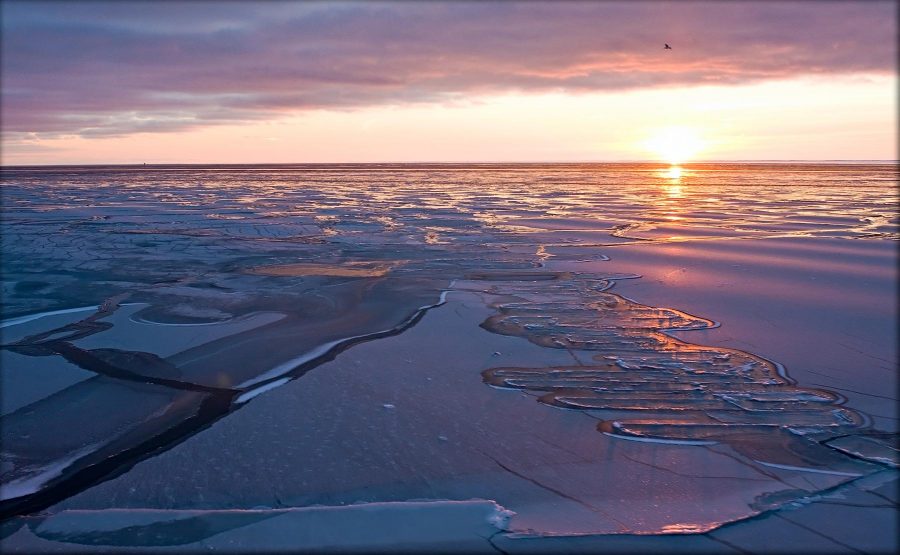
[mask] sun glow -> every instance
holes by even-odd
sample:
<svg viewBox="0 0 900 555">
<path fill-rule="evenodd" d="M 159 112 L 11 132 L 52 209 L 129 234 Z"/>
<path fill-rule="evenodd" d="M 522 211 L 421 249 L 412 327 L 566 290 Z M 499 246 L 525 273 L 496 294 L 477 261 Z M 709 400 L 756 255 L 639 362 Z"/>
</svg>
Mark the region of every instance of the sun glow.
<svg viewBox="0 0 900 555">
<path fill-rule="evenodd" d="M 659 156 L 661 160 L 668 162 L 674 166 L 690 159 L 702 150 L 706 145 L 696 130 L 686 127 L 668 127 L 660 130 L 654 135 L 645 141 L 644 145 L 647 150 Z"/>
<path fill-rule="evenodd" d="M 678 166 L 673 165 L 666 171 L 662 173 L 662 176 L 671 180 L 675 181 L 679 180 L 682 176 L 682 168 Z"/>
</svg>

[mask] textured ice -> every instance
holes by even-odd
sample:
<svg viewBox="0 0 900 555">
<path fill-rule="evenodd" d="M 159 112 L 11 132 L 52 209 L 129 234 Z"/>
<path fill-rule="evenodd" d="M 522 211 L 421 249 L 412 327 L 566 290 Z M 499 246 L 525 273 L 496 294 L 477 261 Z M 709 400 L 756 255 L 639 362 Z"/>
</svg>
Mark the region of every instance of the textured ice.
<svg viewBox="0 0 900 555">
<path fill-rule="evenodd" d="M 19 498 L 38 491 L 66 475 L 99 463 L 149 440 L 161 431 L 175 426 L 194 415 L 205 395 L 148 384 L 140 384 L 99 376 L 75 384 L 3 417 L 2 484 L 11 488 L 3 499 Z"/>
<path fill-rule="evenodd" d="M 849 282 L 842 296 L 816 285 L 804 272 L 893 279 L 881 247 L 897 237 L 895 165 L 714 165 L 686 169 L 677 180 L 641 165 L 432 166 L 121 169 L 62 168 L 39 170 L 5 168 L 0 244 L 4 257 L 2 483 L 26 494 L 20 504 L 3 504 L 4 516 L 35 511 L 92 492 L 116 491 L 115 503 L 156 499 L 140 485 L 154 483 L 179 503 L 206 482 L 212 505 L 247 509 L 275 491 L 301 505 L 320 498 L 404 500 L 437 491 L 500 499 L 507 492 L 527 509 L 515 517 L 523 528 L 573 534 L 580 530 L 689 532 L 752 514 L 746 498 L 782 492 L 785 480 L 805 494 L 896 465 L 896 440 L 878 433 L 890 415 L 859 408 L 855 391 L 891 397 L 873 378 L 892 357 L 855 355 L 856 366 L 812 368 L 824 375 L 865 375 L 865 383 L 840 382 L 847 392 L 801 380 L 749 344 L 708 344 L 707 335 L 723 317 L 676 300 L 683 293 L 721 285 L 679 280 L 678 249 L 710 253 L 708 264 L 723 261 L 793 278 L 793 286 L 759 296 L 736 290 L 740 317 L 764 320 L 790 302 L 827 303 L 841 318 L 876 293 Z M 394 358 L 377 349 L 357 368 L 336 357 L 410 334 L 429 311 L 444 301 L 450 289 L 490 306 L 481 331 L 467 318 L 451 332 L 434 331 L 448 348 L 418 338 L 428 351 Z M 630 499 L 627 490 L 590 480 L 611 466 L 641 478 L 643 503 L 680 512 L 709 498 L 705 483 L 717 492 L 719 520 L 699 510 L 686 520 L 652 512 L 605 505 Z M 227 448 L 236 436 L 256 443 L 246 456 L 265 461 L 277 477 L 257 483 L 253 465 Z M 631 283 L 667 282 L 666 294 L 653 300 L 620 290 L 625 278 Z M 275 450 L 284 440 L 304 456 L 282 470 Z M 654 263 L 611 272 L 610 266 L 643 250 Z M 343 440 L 370 459 L 358 461 L 328 442 Z M 252 478 L 239 488 L 224 485 L 239 467 Z M 302 428 L 306 410 L 322 414 Z M 305 486 L 306 469 L 323 475 Z M 475 418 L 475 428 L 457 426 Z"/>
<path fill-rule="evenodd" d="M 900 436 L 896 434 L 871 433 L 863 435 L 859 434 L 837 437 L 826 442 L 828 446 L 858 458 L 878 462 L 893 467 L 900 467 Z"/>
<path fill-rule="evenodd" d="M 725 441 L 752 459 L 797 466 L 835 465 L 837 471 L 855 466 L 853 460 L 833 456 L 832 450 L 819 444 L 822 439 L 851 433 L 869 423 L 864 416 L 838 405 L 844 400 L 832 392 L 797 387 L 775 363 L 739 350 L 698 346 L 672 337 L 666 332 L 708 329 L 714 323 L 676 310 L 647 307 L 608 292 L 602 276 L 582 277 L 567 273 L 547 273 L 545 278 L 523 274 L 492 274 L 484 277 L 495 283 L 490 293 L 505 300 L 495 303 L 499 313 L 485 321 L 483 327 L 498 334 L 521 336 L 538 345 L 551 348 L 595 352 L 592 362 L 564 367 L 494 367 L 483 372 L 484 381 L 492 385 L 542 392 L 540 403 L 578 410 L 604 411 L 606 415 L 597 426 L 600 431 L 613 436 L 688 442 Z M 799 427 L 815 438 L 790 433 Z"/>
<path fill-rule="evenodd" d="M 723 444 L 705 447 L 623 441 L 594 432 L 597 421 L 580 411 L 551 410 L 518 391 L 484 387 L 477 373 L 497 361 L 496 350 L 509 364 L 562 361 L 572 357 L 565 351 L 540 347 L 517 338 L 495 335 L 477 327 L 491 312 L 474 293 L 449 293 L 447 304 L 427 313 L 420 323 L 400 335 L 358 345 L 299 379 L 267 392 L 167 452 L 141 462 L 125 474 L 65 500 L 52 509 L 156 508 L 173 509 L 211 509 L 220 507 L 295 506 L 435 498 L 464 499 L 478 496 L 493 499 L 517 513 L 510 521 L 510 530 L 547 534 L 656 532 L 674 523 L 691 523 L 708 528 L 760 512 L 750 506 L 759 496 L 788 489 L 801 496 L 845 482 L 848 477 L 805 473 L 814 481 L 799 478 L 802 472 L 766 470 Z"/>
<path fill-rule="evenodd" d="M 251 330 L 283 319 L 286 314 L 275 312 L 250 313 L 237 317 L 228 316 L 217 321 L 188 323 L 156 322 L 142 317 L 141 313 L 150 305 L 146 303 L 136 303 L 129 306 L 124 306 L 102 320 L 114 324 L 111 328 L 72 342 L 83 349 L 111 348 L 124 348 L 129 350 L 153 353 L 163 358 L 212 341 Z"/>
</svg>

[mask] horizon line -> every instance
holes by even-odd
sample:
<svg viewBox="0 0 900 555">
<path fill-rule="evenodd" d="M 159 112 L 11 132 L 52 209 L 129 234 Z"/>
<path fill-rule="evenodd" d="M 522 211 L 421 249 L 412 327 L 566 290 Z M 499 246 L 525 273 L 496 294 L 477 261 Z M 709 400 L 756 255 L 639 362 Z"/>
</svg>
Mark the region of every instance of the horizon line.
<svg viewBox="0 0 900 555">
<path fill-rule="evenodd" d="M 211 166 L 329 166 L 368 165 L 542 165 L 585 164 L 635 164 L 658 165 L 669 167 L 727 163 L 759 164 L 768 163 L 831 163 L 864 164 L 878 163 L 885 164 L 900 164 L 900 159 L 721 159 L 674 163 L 656 160 L 636 160 L 623 159 L 619 160 L 573 160 L 521 161 L 364 161 L 342 162 L 173 162 L 155 162 L 151 163 L 133 162 L 32 164 L 0 164 L 0 169 L 27 168 L 94 167 L 121 167 L 150 168 L 154 167 Z"/>
</svg>

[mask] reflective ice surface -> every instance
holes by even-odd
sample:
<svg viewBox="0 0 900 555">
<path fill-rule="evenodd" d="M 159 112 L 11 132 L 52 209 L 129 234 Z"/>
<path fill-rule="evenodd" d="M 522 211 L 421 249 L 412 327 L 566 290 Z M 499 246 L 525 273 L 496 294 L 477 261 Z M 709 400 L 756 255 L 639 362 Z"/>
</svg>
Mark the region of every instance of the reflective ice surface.
<svg viewBox="0 0 900 555">
<path fill-rule="evenodd" d="M 596 353 L 585 362 L 566 367 L 528 368 L 492 368 L 484 372 L 484 380 L 493 385 L 545 392 L 539 401 L 564 408 L 613 411 L 629 416 L 601 421 L 599 430 L 625 438 L 698 442 L 717 440 L 728 441 L 752 458 L 771 463 L 851 468 L 855 462 L 836 457 L 805 436 L 840 435 L 853 432 L 866 425 L 866 418 L 839 405 L 843 399 L 831 392 L 796 387 L 777 364 L 751 354 L 730 349 L 698 346 L 666 336 L 665 331 L 686 331 L 707 328 L 714 323 L 674 310 L 647 307 L 604 291 L 609 285 L 608 280 L 579 280 L 573 276 L 556 274 L 554 280 L 508 281 L 502 289 L 503 295 L 515 295 L 516 301 L 499 303 L 499 313 L 482 324 L 488 329 L 501 334 L 522 336 L 541 346 Z"/>
<path fill-rule="evenodd" d="M 860 277 L 892 267 L 866 254 L 866 246 L 897 241 L 896 165 L 790 165 L 702 165 L 684 169 L 678 178 L 658 167 L 639 165 L 401 166 L 327 166 L 3 169 L 3 352 L 2 489 L 4 516 L 29 513 L 79 494 L 125 481 L 164 453 L 189 449 L 212 423 L 240 422 L 242 430 L 253 429 L 252 413 L 240 407 L 271 405 L 274 390 L 303 385 L 308 373 L 360 344 L 402 338 L 452 291 L 477 296 L 486 306 L 481 328 L 539 352 L 507 365 L 499 359 L 467 363 L 468 380 L 531 393 L 539 400 L 521 416 L 539 429 L 561 407 L 593 419 L 592 430 L 568 429 L 588 444 L 629 440 L 629 449 L 655 449 L 651 443 L 724 449 L 771 469 L 806 469 L 844 480 L 895 466 L 896 436 L 878 429 L 864 409 L 848 405 L 842 392 L 798 382 L 767 352 L 702 344 L 700 334 L 718 324 L 689 306 L 631 300 L 617 294 L 619 284 L 638 280 L 649 267 L 622 274 L 609 269 L 620 254 L 670 244 L 735 244 L 734 251 L 767 241 L 843 242 Z M 710 523 L 657 517 L 641 528 L 639 517 L 612 531 L 708 530 Z M 792 260 L 772 251 L 747 252 L 747 262 L 779 273 Z M 425 353 L 419 362 L 438 374 L 450 372 L 454 360 Z M 525 448 L 515 457 L 520 464 L 535 456 L 548 465 L 564 452 L 552 448 L 542 455 Z M 521 526 L 540 531 L 543 513 L 521 511 Z M 438 402 L 453 389 L 417 391 L 421 403 Z M 838 268 L 849 258 L 824 250 L 819 265 Z M 798 283 L 779 292 L 787 298 L 801 298 L 810 291 Z M 461 331 L 441 339 L 469 349 Z M 546 515 L 544 532 L 566 530 Z M 427 469 L 428 481 L 455 471 L 447 470 Z M 505 393 L 480 386 L 497 404 Z M 331 399 L 307 400 L 309 412 Z M 390 411 L 404 403 L 385 401 L 379 410 Z M 346 450 L 372 447 L 363 439 Z M 754 512 L 745 506 L 726 519 Z M 437 489 L 443 498 L 453 498 L 452 489 Z M 403 501 L 399 485 L 389 500 Z M 489 497 L 469 488 L 466 497 Z M 411 490 L 408 499 L 428 496 Z"/>
</svg>

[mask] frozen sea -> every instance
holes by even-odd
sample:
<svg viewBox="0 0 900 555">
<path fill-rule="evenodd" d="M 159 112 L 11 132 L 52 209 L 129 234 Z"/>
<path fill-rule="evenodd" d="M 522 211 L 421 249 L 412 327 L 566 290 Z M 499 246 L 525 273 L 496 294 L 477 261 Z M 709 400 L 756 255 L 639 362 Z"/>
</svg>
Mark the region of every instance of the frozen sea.
<svg viewBox="0 0 900 555">
<path fill-rule="evenodd" d="M 649 164 L 575 164 L 7 167 L 2 169 L 2 321 L 0 325 L 0 544 L 5 552 L 161 552 L 322 550 L 519 552 L 540 551 L 879 552 L 897 550 L 898 429 L 897 380 L 898 165 L 891 163 L 796 163 L 699 163 L 676 168 Z"/>
</svg>

